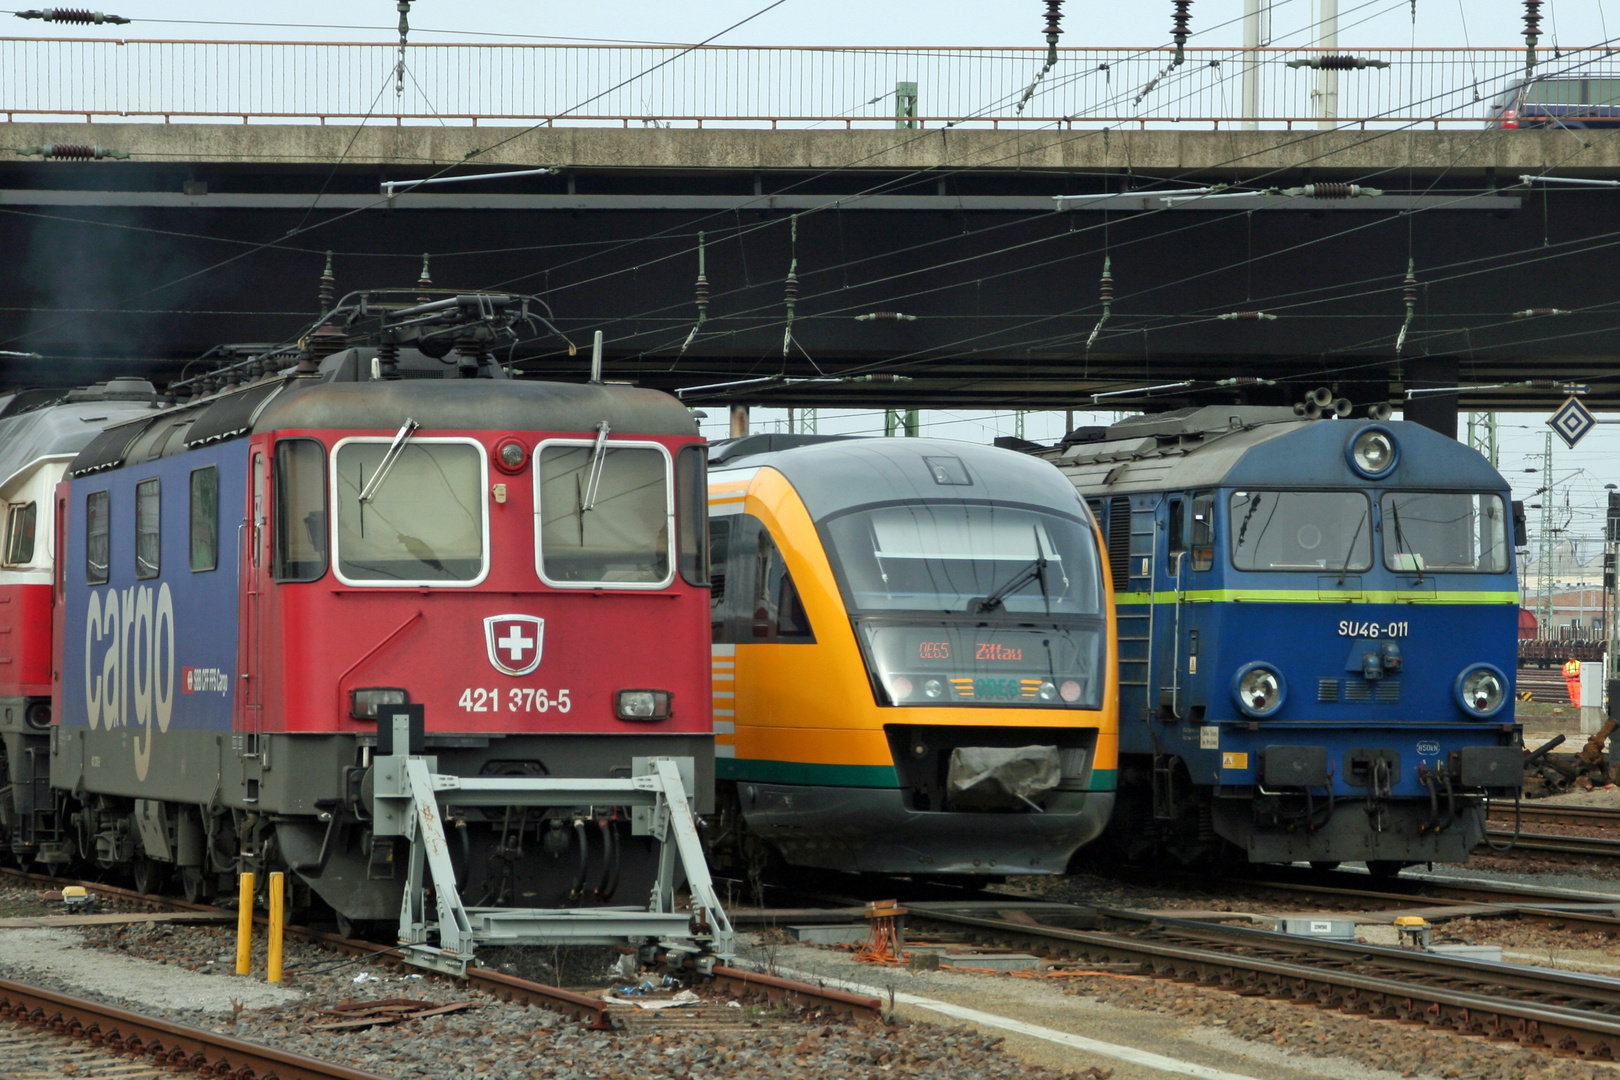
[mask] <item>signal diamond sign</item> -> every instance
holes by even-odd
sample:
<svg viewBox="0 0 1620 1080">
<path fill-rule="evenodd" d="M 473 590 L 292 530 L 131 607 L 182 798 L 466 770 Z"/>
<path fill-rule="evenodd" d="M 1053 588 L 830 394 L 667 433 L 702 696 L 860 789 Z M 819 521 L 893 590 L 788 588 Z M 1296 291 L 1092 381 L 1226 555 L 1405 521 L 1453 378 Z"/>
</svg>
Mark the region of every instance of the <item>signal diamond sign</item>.
<svg viewBox="0 0 1620 1080">
<path fill-rule="evenodd" d="M 1595 426 L 1596 420 L 1588 409 L 1575 397 L 1571 395 L 1547 422 L 1571 449 Z"/>
</svg>

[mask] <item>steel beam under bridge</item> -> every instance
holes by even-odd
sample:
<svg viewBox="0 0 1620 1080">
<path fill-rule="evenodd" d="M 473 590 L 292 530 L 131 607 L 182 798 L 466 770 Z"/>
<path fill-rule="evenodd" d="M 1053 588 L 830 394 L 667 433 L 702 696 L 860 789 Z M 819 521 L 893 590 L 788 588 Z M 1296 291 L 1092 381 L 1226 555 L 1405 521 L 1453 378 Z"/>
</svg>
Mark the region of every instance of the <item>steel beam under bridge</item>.
<svg viewBox="0 0 1620 1080">
<path fill-rule="evenodd" d="M 130 162 L 0 162 L 0 349 L 42 353 L 46 360 L 7 362 L 8 383 L 61 383 L 141 369 L 163 379 L 218 342 L 287 340 L 316 314 L 317 277 L 331 248 L 340 289 L 413 284 L 426 250 L 437 286 L 531 292 L 546 299 L 573 342 L 606 331 L 608 375 L 686 392 L 688 401 L 771 405 L 1085 407 L 1094 393 L 1191 381 L 1193 386 L 1106 399 L 1116 405 L 1292 400 L 1322 384 L 1362 405 L 1423 385 L 1588 382 L 1596 408 L 1620 407 L 1610 266 L 1620 231 L 1620 192 L 1516 188 L 1519 173 L 1620 177 L 1620 135 L 1580 131 L 1585 150 L 1570 158 L 1571 132 L 882 132 L 542 129 L 509 140 L 501 130 L 238 125 L 9 125 L 1 144 L 80 142 L 129 150 Z M 1252 196 L 1165 201 L 1162 195 L 1183 187 L 1284 188 L 1338 181 L 1377 185 L 1384 195 L 1340 200 Z M 548 164 L 560 173 L 380 198 L 380 181 Z M 582 378 L 585 364 L 554 339 L 522 344 L 512 357 L 534 374 Z M 1550 388 L 1464 390 L 1463 408 L 1542 408 L 1560 395 Z M 703 232 L 708 316 L 695 336 L 699 230 Z M 1408 258 L 1417 267 L 1413 318 L 1398 356 Z M 1102 329 L 1099 277 L 1108 257 L 1116 299 Z M 788 354 L 786 274 L 796 258 L 797 291 Z M 1279 386 L 1211 387 L 1232 375 L 1276 380 Z M 1085 195 L 1060 210 L 1054 195 Z"/>
</svg>

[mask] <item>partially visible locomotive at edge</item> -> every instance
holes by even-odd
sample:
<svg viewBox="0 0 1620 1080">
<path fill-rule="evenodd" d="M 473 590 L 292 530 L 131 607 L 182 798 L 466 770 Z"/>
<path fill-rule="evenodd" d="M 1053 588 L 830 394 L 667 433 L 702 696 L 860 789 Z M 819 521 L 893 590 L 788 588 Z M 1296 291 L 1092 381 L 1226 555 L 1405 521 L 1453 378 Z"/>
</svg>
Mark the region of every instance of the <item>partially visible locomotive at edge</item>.
<svg viewBox="0 0 1620 1080">
<path fill-rule="evenodd" d="M 798 868 L 927 875 L 1063 874 L 1073 853 L 1101 833 L 1114 803 L 1116 718 L 1110 590 L 1101 562 L 1101 537 L 1083 501 L 1054 471 L 1013 452 L 940 440 L 760 435 L 713 446 L 709 490 L 718 821 L 711 840 L 720 853 L 755 868 L 777 859 Z"/>
<path fill-rule="evenodd" d="M 1104 523 L 1120 631 L 1120 802 L 1102 849 L 1137 859 L 1166 854 L 1194 864 L 1237 855 L 1251 862 L 1365 862 L 1374 873 L 1389 874 L 1418 861 L 1462 862 L 1484 837 L 1486 798 L 1515 798 L 1522 780 L 1520 737 L 1512 709 L 1519 604 L 1513 557 L 1519 518 L 1506 481 L 1474 450 L 1412 422 L 1301 419 L 1290 409 L 1215 406 L 1130 418 L 1109 427 L 1076 429 L 1059 447 L 1038 451 L 1072 482 Z"/>
<path fill-rule="evenodd" d="M 513 380 L 491 355 L 528 311 L 514 297 L 435 293 L 423 304 L 412 296 L 368 292 L 333 312 L 300 346 L 241 358 L 221 379 L 180 404 L 142 403 L 133 419 L 96 405 L 109 425 L 68 463 L 51 447 L 25 453 L 35 469 L 67 467 L 64 485 L 0 488 L 11 507 L 6 551 L 41 576 L 52 544 L 61 548 L 54 579 L 55 715 L 48 732 L 37 723 L 37 684 L 4 701 L 12 808 L 0 822 L 8 848 L 27 865 L 129 869 L 142 889 L 176 877 L 188 899 L 210 896 L 248 871 L 289 870 L 296 901 L 313 890 L 347 924 L 400 918 L 410 843 L 380 834 L 379 719 L 392 706 L 421 705 L 435 773 L 461 778 L 630 778 L 636 758 L 690 758 L 693 806 L 706 812 L 712 800 L 703 447 L 692 413 L 667 394 L 628 386 Z M 465 905 L 542 907 L 645 903 L 660 851 L 609 798 L 578 806 L 503 805 L 447 792 L 443 827 Z M 28 416 L 62 425 L 88 410 L 69 397 Z M 0 418 L 0 454 L 17 448 Z"/>
</svg>

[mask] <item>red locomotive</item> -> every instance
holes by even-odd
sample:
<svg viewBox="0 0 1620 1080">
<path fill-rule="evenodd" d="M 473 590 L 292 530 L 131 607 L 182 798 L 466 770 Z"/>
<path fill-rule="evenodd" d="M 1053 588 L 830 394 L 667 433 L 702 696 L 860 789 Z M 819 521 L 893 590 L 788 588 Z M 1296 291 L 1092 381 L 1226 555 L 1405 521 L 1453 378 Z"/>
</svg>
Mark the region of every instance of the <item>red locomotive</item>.
<svg viewBox="0 0 1620 1080">
<path fill-rule="evenodd" d="M 9 513 L 6 552 L 26 534 L 57 559 L 27 564 L 45 592 L 8 639 L 36 648 L 49 612 L 56 642 L 50 731 L 40 731 L 41 685 L 8 688 L 6 745 L 12 803 L 0 824 L 16 856 L 55 869 L 81 861 L 130 870 L 145 889 L 173 875 L 193 899 L 225 889 L 239 872 L 284 869 L 338 913 L 340 925 L 399 918 L 408 880 L 421 887 L 422 865 L 405 836 L 376 822 L 391 714 L 420 706 L 426 734 L 413 749 L 467 796 L 441 795 L 443 833 L 461 902 L 471 908 L 572 908 L 644 902 L 659 875 L 659 842 L 623 799 L 585 794 L 625 787 L 650 758 L 690 759 L 686 787 L 700 812 L 710 808 L 713 767 L 708 658 L 704 451 L 692 414 L 668 395 L 629 386 L 513 379 L 492 357 L 534 316 L 523 299 L 485 294 L 417 296 L 362 293 L 334 309 L 297 347 L 249 350 L 168 408 L 142 401 L 133 417 L 114 416 L 72 460 L 56 492 L 28 489 L 32 515 Z M 549 797 L 495 799 L 496 781 Z"/>
</svg>

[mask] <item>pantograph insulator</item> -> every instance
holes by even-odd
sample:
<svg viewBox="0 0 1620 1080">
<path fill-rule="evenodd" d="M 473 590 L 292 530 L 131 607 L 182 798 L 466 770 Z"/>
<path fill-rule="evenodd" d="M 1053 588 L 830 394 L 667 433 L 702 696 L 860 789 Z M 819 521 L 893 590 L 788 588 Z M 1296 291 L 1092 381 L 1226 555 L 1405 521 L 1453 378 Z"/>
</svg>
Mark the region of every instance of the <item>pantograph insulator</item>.
<svg viewBox="0 0 1620 1080">
<path fill-rule="evenodd" d="M 44 144 L 15 149 L 15 153 L 21 156 L 77 160 L 101 160 L 106 159 L 127 160 L 130 156 L 127 151 L 109 149 L 98 145 L 80 144 Z"/>
<path fill-rule="evenodd" d="M 1295 59 L 1287 62 L 1289 68 L 1306 68 L 1320 70 L 1361 70 L 1370 68 L 1381 69 L 1390 67 L 1389 61 L 1365 58 L 1347 54 L 1329 54 L 1316 57 Z"/>
<path fill-rule="evenodd" d="M 119 25 L 128 24 L 131 20 L 125 17 L 80 9 L 62 9 L 49 8 L 15 12 L 17 17 L 52 22 L 60 22 L 86 24 L 108 24 Z"/>
</svg>

